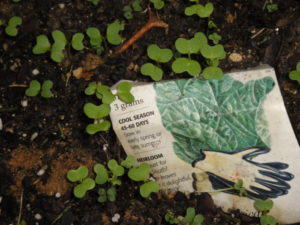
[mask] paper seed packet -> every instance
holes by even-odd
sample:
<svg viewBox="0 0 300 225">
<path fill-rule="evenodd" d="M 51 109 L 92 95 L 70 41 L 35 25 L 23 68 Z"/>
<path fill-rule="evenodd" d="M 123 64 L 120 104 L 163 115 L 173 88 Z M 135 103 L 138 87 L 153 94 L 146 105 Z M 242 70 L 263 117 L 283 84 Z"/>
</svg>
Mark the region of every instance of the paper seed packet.
<svg viewBox="0 0 300 225">
<path fill-rule="evenodd" d="M 196 78 L 166 81 L 137 85 L 133 87 L 132 93 L 135 97 L 135 101 L 129 104 L 116 100 L 111 105 L 112 111 L 110 115 L 114 130 L 127 154 L 134 155 L 139 163 L 146 162 L 151 165 L 152 173 L 162 190 L 169 191 L 195 192 L 197 193 L 206 192 L 210 193 L 216 205 L 222 207 L 225 211 L 236 209 L 251 216 L 258 216 L 257 210 L 253 206 L 254 199 L 271 199 L 275 202 L 270 214 L 276 218 L 278 222 L 286 224 L 300 222 L 300 150 L 286 111 L 279 88 L 274 70 L 266 65 L 255 69 L 227 74 L 220 80 L 207 80 Z M 242 180 L 247 193 L 247 197 L 240 197 L 238 191 L 230 189 L 238 180 Z"/>
</svg>

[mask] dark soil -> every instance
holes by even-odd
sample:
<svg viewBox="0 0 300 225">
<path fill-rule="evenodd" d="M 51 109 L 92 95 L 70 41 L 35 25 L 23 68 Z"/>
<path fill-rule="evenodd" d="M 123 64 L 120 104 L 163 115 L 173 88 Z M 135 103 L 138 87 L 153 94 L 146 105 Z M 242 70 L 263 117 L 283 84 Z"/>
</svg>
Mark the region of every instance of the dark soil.
<svg viewBox="0 0 300 225">
<path fill-rule="evenodd" d="M 4 26 L 0 26 L 0 116 L 3 126 L 0 132 L 0 225 L 17 224 L 18 217 L 30 224 L 78 224 L 83 225 L 112 224 L 112 217 L 116 214 L 121 215 L 118 224 L 128 225 L 141 224 L 167 224 L 164 220 L 165 213 L 169 210 L 178 215 L 183 215 L 187 207 L 192 206 L 205 216 L 205 224 L 258 224 L 258 219 L 243 215 L 236 211 L 228 214 L 215 207 L 208 194 L 186 196 L 182 193 L 170 194 L 153 194 L 148 200 L 140 197 L 135 184 L 124 177 L 122 186 L 117 189 L 118 194 L 116 203 L 98 204 L 96 193 L 91 192 L 81 200 L 75 199 L 72 194 L 72 184 L 68 183 L 65 177 L 68 170 L 84 164 L 90 168 L 97 162 L 105 163 L 112 158 L 119 160 L 125 157 L 125 153 L 119 143 L 113 131 L 98 133 L 91 136 L 85 133 L 85 126 L 91 122 L 83 113 L 83 105 L 88 101 L 97 100 L 84 94 L 84 89 L 90 81 L 98 81 L 109 86 L 122 79 L 145 81 L 152 81 L 141 75 L 138 68 L 147 60 L 146 49 L 149 44 L 155 43 L 162 47 L 174 48 L 174 41 L 179 37 L 190 37 L 199 30 L 208 34 L 217 31 L 220 35 L 228 56 L 235 52 L 242 56 L 241 62 L 234 62 L 228 57 L 220 64 L 224 71 L 243 69 L 266 63 L 275 68 L 287 111 L 298 140 L 300 140 L 300 98 L 299 85 L 288 78 L 289 71 L 293 70 L 300 59 L 300 2 L 296 0 L 277 0 L 279 10 L 270 13 L 263 9 L 264 0 L 212 0 L 215 10 L 211 19 L 217 24 L 219 28 L 208 30 L 206 19 L 185 16 L 183 12 L 185 7 L 192 4 L 188 1 L 179 0 L 167 1 L 163 9 L 156 12 L 162 20 L 169 24 L 169 29 L 155 28 L 146 34 L 130 48 L 117 57 L 107 59 L 103 65 L 97 67 L 101 60 L 85 38 L 85 50 L 77 52 L 68 47 L 64 62 L 60 64 L 54 62 L 50 59 L 49 54 L 33 55 L 32 50 L 37 35 L 44 34 L 49 36 L 53 30 L 58 29 L 64 32 L 69 40 L 75 32 L 85 32 L 86 28 L 96 25 L 104 35 L 107 25 L 117 19 L 124 20 L 122 9 L 124 5 L 129 4 L 130 0 L 102 0 L 97 7 L 85 0 L 23 0 L 17 4 L 7 0 L 0 0 L 0 19 L 7 20 L 15 14 L 24 18 L 17 37 L 8 37 L 4 31 Z M 33 78 L 42 81 L 50 79 L 54 84 L 53 91 L 56 97 L 49 99 L 38 97 L 28 97 L 24 94 L 26 86 Z M 148 16 L 146 12 L 136 12 L 133 19 L 127 20 L 122 36 L 127 40 L 147 22 Z M 85 79 L 67 78 L 71 72 L 81 66 L 93 70 L 86 75 Z M 164 65 L 165 79 L 175 79 L 189 77 L 187 74 L 175 75 L 171 72 L 170 65 Z M 106 52 L 115 50 L 114 46 L 106 44 Z M 150 6 L 148 1 L 142 0 L 142 5 L 144 9 Z M 33 74 L 36 69 L 40 72 L 37 76 Z M 95 65 L 90 66 L 92 59 Z"/>
</svg>

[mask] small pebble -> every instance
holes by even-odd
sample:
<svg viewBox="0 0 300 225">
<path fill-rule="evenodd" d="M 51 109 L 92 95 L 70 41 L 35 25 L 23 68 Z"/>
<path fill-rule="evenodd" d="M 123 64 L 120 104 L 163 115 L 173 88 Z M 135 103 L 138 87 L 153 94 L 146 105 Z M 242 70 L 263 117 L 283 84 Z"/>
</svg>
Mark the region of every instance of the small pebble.
<svg viewBox="0 0 300 225">
<path fill-rule="evenodd" d="M 58 191 L 55 195 L 56 198 L 60 198 L 61 196 L 61 195 Z"/>
<path fill-rule="evenodd" d="M 229 59 L 233 62 L 241 62 L 243 59 L 242 55 L 238 53 L 232 53 L 229 55 Z"/>
<path fill-rule="evenodd" d="M 39 74 L 41 72 L 37 69 L 33 69 L 35 70 L 32 70 L 32 74 L 35 76 Z"/>
<path fill-rule="evenodd" d="M 21 102 L 21 106 L 24 107 L 24 108 L 28 106 L 28 100 L 22 100 Z"/>
<path fill-rule="evenodd" d="M 34 218 L 37 220 L 41 220 L 42 218 L 42 216 L 38 213 L 34 215 Z"/>
<path fill-rule="evenodd" d="M 117 213 L 113 215 L 115 216 L 112 217 L 112 222 L 117 223 L 118 222 L 120 218 L 120 214 Z"/>
<path fill-rule="evenodd" d="M 0 198 L 0 204 L 2 201 L 3 197 L 1 195 Z"/>
<path fill-rule="evenodd" d="M 64 9 L 65 5 L 65 4 L 62 3 L 58 5 L 60 9 Z"/>
<path fill-rule="evenodd" d="M 38 177 L 39 176 L 41 176 L 45 173 L 45 169 L 43 168 L 41 169 L 37 172 Z"/>
<path fill-rule="evenodd" d="M 37 132 L 34 132 L 31 136 L 30 140 L 32 141 L 37 138 L 38 134 Z"/>
<path fill-rule="evenodd" d="M 1 117 L 0 119 L 0 130 L 4 129 L 3 128 L 3 125 Z"/>
<path fill-rule="evenodd" d="M 105 151 L 106 152 L 108 148 L 108 144 L 104 144 L 103 147 L 103 151 Z"/>
</svg>

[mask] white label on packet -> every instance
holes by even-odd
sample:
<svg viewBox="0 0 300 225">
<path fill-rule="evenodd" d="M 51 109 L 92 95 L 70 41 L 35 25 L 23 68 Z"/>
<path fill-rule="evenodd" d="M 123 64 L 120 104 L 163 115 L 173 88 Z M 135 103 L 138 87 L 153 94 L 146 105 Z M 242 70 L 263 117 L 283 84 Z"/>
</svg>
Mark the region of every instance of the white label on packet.
<svg viewBox="0 0 300 225">
<path fill-rule="evenodd" d="M 131 90 L 136 100 L 129 104 L 116 100 L 112 103 L 111 120 L 116 133 L 127 154 L 133 155 L 139 163 L 146 162 L 150 164 L 153 175 L 163 190 L 189 192 L 210 192 L 216 204 L 225 210 L 238 209 L 250 215 L 258 215 L 253 206 L 253 199 L 260 198 L 274 200 L 274 207 L 270 213 L 281 223 L 291 223 L 300 222 L 300 201 L 293 201 L 300 198 L 300 167 L 297 162 L 300 158 L 300 150 L 288 118 L 273 69 L 269 67 L 264 67 L 251 70 L 231 73 L 220 80 L 213 80 L 189 79 L 137 85 Z M 247 197 L 239 197 L 238 192 L 230 189 L 241 178 L 247 191 Z M 226 193 L 220 191 L 226 189 Z"/>
</svg>

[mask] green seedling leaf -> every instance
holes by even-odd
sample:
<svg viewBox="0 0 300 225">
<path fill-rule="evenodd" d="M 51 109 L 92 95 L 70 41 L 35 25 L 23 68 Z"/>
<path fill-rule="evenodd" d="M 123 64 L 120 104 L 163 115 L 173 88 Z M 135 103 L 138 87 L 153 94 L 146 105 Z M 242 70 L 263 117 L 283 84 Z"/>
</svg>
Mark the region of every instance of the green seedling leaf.
<svg viewBox="0 0 300 225">
<path fill-rule="evenodd" d="M 267 6 L 266 7 L 268 12 L 270 13 L 274 12 L 278 10 L 278 4 L 267 4 Z"/>
<path fill-rule="evenodd" d="M 99 4 L 101 0 L 87 0 L 90 2 L 94 5 L 97 6 Z"/>
<path fill-rule="evenodd" d="M 115 45 L 119 45 L 122 41 L 123 40 L 119 33 L 120 31 L 124 30 L 124 22 L 120 22 L 119 20 L 115 20 L 113 23 L 108 25 L 106 33 L 106 36 L 109 43 Z"/>
<path fill-rule="evenodd" d="M 289 77 L 291 80 L 295 80 L 296 81 L 300 84 L 300 62 L 298 62 L 296 68 L 296 70 L 294 70 L 289 73 Z"/>
<path fill-rule="evenodd" d="M 107 190 L 107 197 L 109 201 L 114 202 L 116 199 L 116 188 L 113 186 Z"/>
<path fill-rule="evenodd" d="M 204 220 L 204 216 L 200 214 L 197 214 L 194 219 L 191 225 L 201 225 Z"/>
<path fill-rule="evenodd" d="M 41 96 L 45 98 L 50 98 L 54 96 L 52 92 L 51 91 L 52 86 L 53 88 L 53 82 L 51 80 L 47 80 L 43 82 L 41 89 Z"/>
<path fill-rule="evenodd" d="M 74 49 L 78 51 L 83 50 L 84 48 L 83 42 L 84 36 L 84 34 L 82 33 L 77 33 L 73 35 L 72 38 L 71 44 L 73 48 Z"/>
<path fill-rule="evenodd" d="M 201 45 L 200 41 L 204 41 L 200 39 L 200 35 L 198 35 L 198 38 L 195 38 L 195 37 L 189 40 L 182 38 L 178 38 L 175 43 L 176 50 L 183 54 L 194 54 L 199 52 L 200 50 L 200 45 Z"/>
<path fill-rule="evenodd" d="M 131 180 L 136 181 L 144 181 L 148 179 L 150 174 L 150 165 L 147 163 L 142 163 L 136 168 L 132 168 L 128 171 L 128 175 Z"/>
<path fill-rule="evenodd" d="M 223 45 L 218 44 L 214 46 L 211 46 L 207 44 L 208 45 L 203 45 L 200 47 L 200 51 L 204 58 L 205 57 L 207 59 L 221 59 L 225 58 L 226 54 Z"/>
<path fill-rule="evenodd" d="M 113 177 L 111 178 L 109 178 L 109 183 L 110 181 L 113 186 L 119 185 L 119 187 L 122 183 L 121 180 L 116 177 L 118 176 L 113 175 Z"/>
<path fill-rule="evenodd" d="M 165 214 L 165 218 L 166 222 L 168 222 L 170 224 L 179 224 L 179 222 L 180 222 L 178 218 L 176 218 L 173 212 L 169 211 Z"/>
<path fill-rule="evenodd" d="M 88 190 L 90 190 L 94 188 L 95 186 L 95 182 L 94 180 L 90 178 L 85 178 L 87 179 L 84 179 L 82 183 L 74 187 L 76 188 L 73 189 L 73 193 L 75 197 L 79 198 L 83 198 Z"/>
<path fill-rule="evenodd" d="M 209 39 L 213 41 L 214 44 L 218 44 L 219 42 L 222 38 L 220 35 L 215 32 L 211 34 L 208 36 Z"/>
<path fill-rule="evenodd" d="M 154 6 L 154 8 L 158 10 L 163 8 L 164 6 L 164 1 L 162 0 L 150 0 L 151 4 L 152 2 Z"/>
<path fill-rule="evenodd" d="M 136 161 L 134 157 L 135 156 L 129 155 L 127 155 L 126 159 L 121 162 L 121 166 L 125 167 L 125 168 L 129 169 L 133 167 Z"/>
<path fill-rule="evenodd" d="M 182 222 L 186 224 L 188 224 L 192 223 L 196 214 L 195 208 L 190 207 L 188 208 L 187 208 L 185 217 L 183 218 Z"/>
<path fill-rule="evenodd" d="M 139 12 L 143 10 L 140 4 L 140 0 L 134 0 L 131 5 L 132 7 L 135 12 Z"/>
<path fill-rule="evenodd" d="M 99 196 L 97 200 L 98 202 L 103 203 L 107 201 L 107 197 L 106 190 L 103 188 L 99 188 L 98 193 Z"/>
<path fill-rule="evenodd" d="M 132 9 L 130 5 L 125 5 L 122 10 L 123 12 L 123 16 L 127 19 L 129 20 L 133 18 Z"/>
<path fill-rule="evenodd" d="M 56 47 L 54 47 L 58 50 L 63 50 L 65 47 L 67 43 L 67 40 L 63 32 L 59 30 L 54 30 L 51 34 L 54 41 L 55 42 L 54 45 L 56 44 Z"/>
<path fill-rule="evenodd" d="M 118 164 L 116 160 L 112 159 L 113 160 L 109 160 L 108 164 L 108 168 L 110 169 L 113 174 L 114 175 L 118 177 L 118 176 L 122 176 L 124 173 L 124 168 Z"/>
<path fill-rule="evenodd" d="M 153 181 L 148 181 L 150 182 L 145 183 L 140 186 L 140 192 L 141 196 L 145 198 L 149 197 L 151 193 L 158 192 L 160 188 L 159 184 L 157 182 Z"/>
<path fill-rule="evenodd" d="M 185 15 L 190 16 L 197 14 L 200 18 L 205 18 L 210 17 L 214 9 L 214 7 L 212 3 L 209 2 L 204 5 L 198 4 L 196 4 L 186 8 L 185 11 Z"/>
<path fill-rule="evenodd" d="M 37 35 L 36 41 L 36 45 L 33 47 L 32 52 L 33 50 L 33 54 L 41 54 L 45 53 L 50 50 L 51 46 L 51 45 L 47 36 L 45 35 L 39 35 L 38 37 Z"/>
<path fill-rule="evenodd" d="M 5 29 L 5 33 L 8 35 L 13 37 L 17 35 L 18 33 L 17 25 L 18 26 L 22 24 L 22 18 L 17 16 L 12 16 L 14 17 L 11 17 L 6 28 Z"/>
<path fill-rule="evenodd" d="M 143 64 L 141 68 L 141 73 L 144 75 L 149 76 L 153 79 L 151 80 L 157 81 L 161 80 L 163 76 L 163 70 L 159 67 L 155 65 L 154 65 L 151 63 L 147 63 Z"/>
<path fill-rule="evenodd" d="M 117 85 L 117 95 L 121 100 L 125 102 L 130 103 L 134 101 L 134 97 L 131 93 L 130 90 L 131 92 L 132 87 L 132 83 L 128 82 L 122 82 Z"/>
<path fill-rule="evenodd" d="M 262 212 L 265 212 L 270 210 L 271 208 L 272 210 L 273 205 L 273 201 L 270 199 L 264 200 L 260 199 L 256 199 L 254 205 L 256 209 Z"/>
<path fill-rule="evenodd" d="M 112 93 L 109 87 L 105 85 L 101 85 L 97 87 L 97 93 L 98 93 L 103 97 L 101 98 L 103 103 L 108 104 L 112 103 L 115 99 L 115 97 Z"/>
<path fill-rule="evenodd" d="M 217 28 L 217 26 L 215 22 L 211 20 L 209 20 L 208 23 L 208 28 L 211 29 Z"/>
<path fill-rule="evenodd" d="M 172 70 L 176 73 L 181 73 L 186 72 L 192 76 L 196 76 L 200 74 L 201 70 L 201 68 L 200 64 L 196 61 L 191 59 L 185 58 L 177 58 L 172 64 Z"/>
<path fill-rule="evenodd" d="M 276 220 L 273 216 L 269 215 L 262 215 L 260 218 L 260 224 L 263 225 L 275 225 L 277 224 Z"/>
<path fill-rule="evenodd" d="M 90 39 L 90 43 L 92 47 L 97 48 L 101 46 L 102 40 L 102 36 L 98 28 L 94 27 L 89 27 L 86 31 L 86 32 Z"/>
<path fill-rule="evenodd" d="M 84 91 L 86 95 L 91 95 L 95 94 L 97 87 L 97 83 L 95 82 L 91 82 L 87 85 L 89 86 L 84 90 L 86 91 Z"/>
<path fill-rule="evenodd" d="M 63 44 L 61 43 L 55 42 L 52 46 L 50 54 L 51 59 L 56 62 L 59 63 L 63 61 L 64 57 L 64 51 L 63 53 L 64 46 L 62 49 Z"/>
<path fill-rule="evenodd" d="M 88 172 L 88 168 L 85 166 L 80 166 L 75 170 L 69 170 L 67 174 L 67 179 L 72 182 L 75 182 L 83 180 L 86 176 L 87 178 Z"/>
<path fill-rule="evenodd" d="M 96 177 L 95 180 L 96 184 L 105 184 L 108 180 L 108 172 L 104 165 L 103 165 L 99 163 L 93 166 L 95 167 L 93 168 L 95 173 L 96 173 Z"/>
<path fill-rule="evenodd" d="M 239 179 L 241 180 L 239 180 L 234 184 L 233 188 L 238 191 L 239 191 L 239 195 L 242 196 L 246 196 L 246 192 L 247 193 L 245 188 L 243 186 L 243 180 Z"/>
<path fill-rule="evenodd" d="M 194 38 L 198 41 L 198 45 L 201 46 L 204 46 L 208 44 L 208 42 L 207 38 L 203 32 L 197 32 L 196 34 L 195 32 Z M 202 47 L 198 47 L 200 48 Z"/>
<path fill-rule="evenodd" d="M 205 79 L 221 79 L 223 76 L 223 71 L 218 67 L 217 67 L 209 66 L 211 67 L 207 67 L 203 70 L 202 74 Z"/>
<path fill-rule="evenodd" d="M 147 47 L 147 53 L 149 57 L 150 58 L 155 61 L 161 63 L 165 63 L 169 61 L 170 61 L 173 56 L 173 52 L 169 49 L 166 48 L 164 49 L 159 48 L 158 45 L 154 44 L 152 44 Z"/>
<path fill-rule="evenodd" d="M 86 103 L 84 106 L 84 112 L 87 116 L 88 118 L 95 119 L 100 119 L 105 117 L 108 116 L 111 110 L 110 106 L 107 104 L 102 104 L 98 106 L 92 103 Z"/>
<path fill-rule="evenodd" d="M 104 121 L 99 123 L 91 124 L 87 125 L 86 130 L 87 133 L 91 135 L 92 135 L 98 132 L 103 131 L 107 131 L 109 130 L 111 126 L 111 122 L 106 120 Z"/>
<path fill-rule="evenodd" d="M 41 86 L 40 82 L 36 80 L 32 80 L 30 83 L 28 88 L 26 89 L 25 94 L 25 95 L 30 97 L 37 96 L 40 91 L 41 87 Z"/>
</svg>

